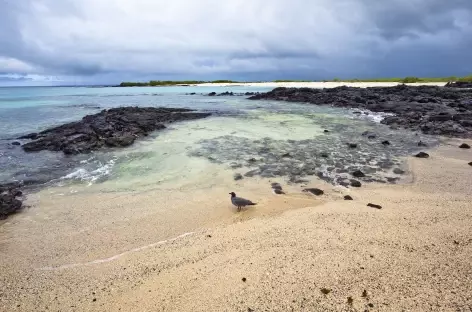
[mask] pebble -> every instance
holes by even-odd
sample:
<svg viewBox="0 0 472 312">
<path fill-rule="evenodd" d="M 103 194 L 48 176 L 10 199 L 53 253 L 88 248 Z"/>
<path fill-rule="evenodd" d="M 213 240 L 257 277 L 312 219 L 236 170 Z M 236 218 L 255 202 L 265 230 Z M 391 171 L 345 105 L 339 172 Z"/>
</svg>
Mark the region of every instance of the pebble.
<svg viewBox="0 0 472 312">
<path fill-rule="evenodd" d="M 419 152 L 419 153 L 415 155 L 415 157 L 420 158 L 429 158 L 429 154 L 428 154 L 424 152 Z"/>
<path fill-rule="evenodd" d="M 330 293 L 332 291 L 329 289 L 325 288 L 321 288 L 320 290 L 322 293 L 326 295 Z"/>
<path fill-rule="evenodd" d="M 308 189 L 304 189 L 303 192 L 309 192 L 317 196 L 323 195 L 324 193 L 324 191 L 320 189 L 316 188 L 306 188 Z"/>
<path fill-rule="evenodd" d="M 351 179 L 353 180 L 350 180 L 351 183 L 349 184 L 353 187 L 360 187 L 362 186 L 361 182 Z"/>
<path fill-rule="evenodd" d="M 460 145 L 459 148 L 464 149 L 470 149 L 471 148 L 470 145 L 469 145 L 465 143 L 464 143 Z"/>
<path fill-rule="evenodd" d="M 370 207 L 378 209 L 382 209 L 382 206 L 370 203 L 366 205 L 369 207 Z"/>
<path fill-rule="evenodd" d="M 354 199 L 349 195 L 345 195 L 344 198 L 344 200 L 348 200 L 352 201 Z"/>
</svg>

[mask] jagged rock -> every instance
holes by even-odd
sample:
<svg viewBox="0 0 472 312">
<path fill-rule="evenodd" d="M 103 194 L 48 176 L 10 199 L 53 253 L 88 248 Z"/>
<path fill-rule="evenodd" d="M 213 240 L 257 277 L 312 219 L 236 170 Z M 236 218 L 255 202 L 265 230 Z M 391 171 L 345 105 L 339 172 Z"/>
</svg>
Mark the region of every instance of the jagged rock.
<svg viewBox="0 0 472 312">
<path fill-rule="evenodd" d="M 404 128 L 422 132 L 426 134 L 468 138 L 472 138 L 472 121 L 468 115 L 472 113 L 472 107 L 470 100 L 472 96 L 472 90 L 456 90 L 452 88 L 425 86 L 412 86 L 400 85 L 395 87 L 378 87 L 366 88 L 344 87 L 320 89 L 300 88 L 276 88 L 269 92 L 256 95 L 249 98 L 256 100 L 274 100 L 309 103 L 317 105 L 326 105 L 356 109 L 355 114 L 360 114 L 364 111 L 383 112 L 393 114 L 384 118 L 381 123 L 388 125 L 393 129 Z M 470 84 L 457 83 L 449 86 L 464 87 Z"/>
<path fill-rule="evenodd" d="M 460 81 L 456 81 L 458 82 L 448 82 L 445 86 L 445 87 L 454 88 L 472 88 L 472 82 Z"/>
<path fill-rule="evenodd" d="M 151 108 L 123 107 L 104 110 L 97 114 L 86 116 L 79 121 L 48 129 L 40 133 L 33 133 L 24 136 L 18 139 L 29 139 L 34 140 L 25 144 L 21 147 L 27 152 L 35 152 L 43 150 L 56 151 L 62 151 L 66 154 L 73 154 L 86 153 L 106 147 L 125 147 L 133 144 L 136 139 L 140 137 L 147 136 L 150 132 L 158 130 L 165 129 L 165 123 L 197 119 L 207 117 L 212 114 L 206 113 L 199 113 L 189 109 L 165 108 Z"/>
</svg>

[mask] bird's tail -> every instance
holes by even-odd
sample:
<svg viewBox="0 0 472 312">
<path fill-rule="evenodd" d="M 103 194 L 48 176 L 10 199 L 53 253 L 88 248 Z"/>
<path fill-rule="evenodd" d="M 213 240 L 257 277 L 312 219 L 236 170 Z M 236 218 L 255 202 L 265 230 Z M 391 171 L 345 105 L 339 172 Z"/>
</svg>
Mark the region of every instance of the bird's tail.
<svg viewBox="0 0 472 312">
<path fill-rule="evenodd" d="M 251 203 L 247 205 L 257 205 L 257 203 L 254 203 L 251 202 Z"/>
</svg>

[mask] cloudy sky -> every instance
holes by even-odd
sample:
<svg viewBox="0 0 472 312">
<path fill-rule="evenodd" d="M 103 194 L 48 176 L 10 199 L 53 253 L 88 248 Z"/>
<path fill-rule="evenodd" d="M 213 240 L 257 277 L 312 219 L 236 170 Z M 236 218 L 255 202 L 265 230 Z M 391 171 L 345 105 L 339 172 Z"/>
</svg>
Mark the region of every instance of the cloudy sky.
<svg viewBox="0 0 472 312">
<path fill-rule="evenodd" d="M 209 0 L 0 0 L 0 84 L 80 84 L 115 83 L 125 80 L 174 79 L 229 79 L 250 80 L 359 78 L 405 76 L 437 76 L 466 75 L 472 73 L 472 0 Z"/>
</svg>

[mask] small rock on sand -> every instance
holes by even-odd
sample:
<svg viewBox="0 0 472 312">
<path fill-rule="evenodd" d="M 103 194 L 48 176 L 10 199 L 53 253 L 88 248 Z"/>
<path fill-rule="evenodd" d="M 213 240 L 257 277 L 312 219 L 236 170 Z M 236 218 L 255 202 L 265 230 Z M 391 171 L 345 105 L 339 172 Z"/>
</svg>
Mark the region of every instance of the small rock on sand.
<svg viewBox="0 0 472 312">
<path fill-rule="evenodd" d="M 366 205 L 369 207 L 378 209 L 382 209 L 382 206 L 370 203 Z"/>
<path fill-rule="evenodd" d="M 309 192 L 317 196 L 323 195 L 324 193 L 324 191 L 320 189 L 316 188 L 306 188 L 308 189 L 304 189 L 303 192 Z"/>
<path fill-rule="evenodd" d="M 351 201 L 354 199 L 349 195 L 345 195 L 344 198 L 344 200 L 348 200 Z"/>
<path fill-rule="evenodd" d="M 242 174 L 238 173 L 236 173 L 235 175 L 234 173 L 234 177 L 233 175 L 235 181 L 237 181 L 243 179 L 243 178 Z"/>
<path fill-rule="evenodd" d="M 470 149 L 471 148 L 470 145 L 469 145 L 465 143 L 464 143 L 460 145 L 459 148 L 464 149 Z"/>
<path fill-rule="evenodd" d="M 420 158 L 429 158 L 429 154 L 428 154 L 424 152 L 419 152 L 419 153 L 415 155 L 415 157 Z"/>
<path fill-rule="evenodd" d="M 391 143 L 387 140 L 386 140 L 381 143 L 385 146 L 391 145 Z"/>
</svg>

